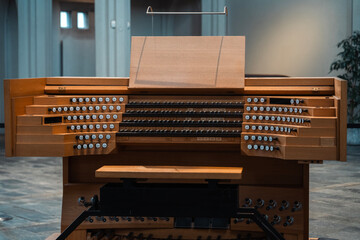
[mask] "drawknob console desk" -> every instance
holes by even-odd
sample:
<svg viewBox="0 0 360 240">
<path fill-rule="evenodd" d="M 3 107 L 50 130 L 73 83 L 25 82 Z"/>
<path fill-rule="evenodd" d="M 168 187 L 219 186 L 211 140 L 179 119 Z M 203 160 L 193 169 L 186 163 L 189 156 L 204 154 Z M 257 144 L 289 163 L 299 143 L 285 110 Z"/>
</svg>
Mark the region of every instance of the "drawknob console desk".
<svg viewBox="0 0 360 240">
<path fill-rule="evenodd" d="M 201 37 L 132 37 L 130 78 L 66 77 L 57 77 L 5 80 L 6 156 L 46 156 L 63 157 L 63 195 L 60 239 L 82 240 L 89 239 L 210 239 L 224 240 L 267 239 L 304 240 L 309 238 L 309 164 L 320 164 L 325 160 L 346 161 L 346 133 L 347 113 L 346 81 L 336 78 L 293 78 L 289 77 L 267 78 L 244 78 L 245 38 L 232 36 Z"/>
</svg>

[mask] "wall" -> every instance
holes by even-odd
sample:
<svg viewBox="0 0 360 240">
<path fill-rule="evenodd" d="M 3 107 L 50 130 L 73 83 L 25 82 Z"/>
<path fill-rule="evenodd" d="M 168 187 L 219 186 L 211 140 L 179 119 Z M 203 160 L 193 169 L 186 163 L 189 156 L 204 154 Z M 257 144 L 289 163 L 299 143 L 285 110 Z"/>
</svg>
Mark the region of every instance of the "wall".
<svg viewBox="0 0 360 240">
<path fill-rule="evenodd" d="M 197 12 L 201 11 L 201 1 L 197 0 L 158 0 L 136 1 L 131 1 L 131 35 L 134 36 L 189 36 L 197 36 L 201 35 L 201 15 L 195 15 L 147 15 L 146 12 L 148 6 L 152 6 L 154 12 L 167 12 L 172 11 L 193 12 Z"/>
<path fill-rule="evenodd" d="M 335 59 L 336 55 L 339 51 L 336 47 L 337 43 L 351 33 L 352 23 L 352 1 L 348 0 L 278 0 L 274 1 L 262 0 L 254 0 L 250 1 L 242 0 L 228 0 L 224 2 L 229 7 L 229 35 L 246 35 L 246 73 L 267 74 L 283 74 L 291 76 L 327 76 L 331 62 Z M 336 75 L 336 73 L 332 73 L 329 75 Z"/>
</svg>

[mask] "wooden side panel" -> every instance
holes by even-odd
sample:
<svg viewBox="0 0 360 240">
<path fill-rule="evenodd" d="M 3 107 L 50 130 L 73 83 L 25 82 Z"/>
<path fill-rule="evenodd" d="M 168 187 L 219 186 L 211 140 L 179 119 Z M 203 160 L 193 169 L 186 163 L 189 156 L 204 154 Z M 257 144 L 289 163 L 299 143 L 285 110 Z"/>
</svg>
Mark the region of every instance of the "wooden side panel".
<svg viewBox="0 0 360 240">
<path fill-rule="evenodd" d="M 129 82 L 129 78 L 127 77 L 115 77 L 117 78 L 109 77 L 51 77 L 46 79 L 46 85 L 52 85 L 65 86 L 67 85 L 72 86 L 70 85 L 77 86 L 128 86 Z"/>
<path fill-rule="evenodd" d="M 25 106 L 33 103 L 33 98 L 32 96 L 44 94 L 45 78 L 39 78 L 35 79 L 8 79 L 4 80 L 4 88 L 5 122 L 5 152 L 6 156 L 10 157 L 15 155 L 16 129 L 16 116 L 25 113 Z"/>
<path fill-rule="evenodd" d="M 338 159 L 341 161 L 346 161 L 347 143 L 347 81 L 340 79 L 336 78 L 335 81 L 335 97 L 336 95 L 337 99 L 335 102 L 338 111 L 337 112 L 337 137 L 338 155 Z"/>
<path fill-rule="evenodd" d="M 45 92 L 48 94 L 123 94 L 127 93 L 128 86 L 84 86 L 64 85 L 47 85 L 45 88 Z"/>
</svg>

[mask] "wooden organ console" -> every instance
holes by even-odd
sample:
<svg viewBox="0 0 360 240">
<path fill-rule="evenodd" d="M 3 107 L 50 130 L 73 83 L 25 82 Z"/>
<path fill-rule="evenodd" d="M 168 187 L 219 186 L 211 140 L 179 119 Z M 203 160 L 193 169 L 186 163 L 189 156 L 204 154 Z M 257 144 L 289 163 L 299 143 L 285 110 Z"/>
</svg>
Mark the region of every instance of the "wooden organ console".
<svg viewBox="0 0 360 240">
<path fill-rule="evenodd" d="M 175 197 L 164 200 L 156 195 L 139 194 L 137 200 L 146 205 L 146 201 L 179 204 L 201 197 L 202 187 L 210 179 L 216 179 L 217 189 L 236 189 L 236 203 L 239 207 L 255 209 L 286 240 L 308 240 L 309 230 L 309 163 L 321 164 L 323 160 L 346 161 L 346 82 L 336 78 L 244 78 L 245 37 L 133 37 L 132 42 L 130 78 L 91 78 L 59 77 L 5 80 L 6 140 L 6 156 L 48 156 L 63 157 L 63 202 L 61 224 L 62 232 L 86 209 L 77 202 L 84 203 L 94 195 L 100 195 L 100 206 L 105 207 L 104 201 L 121 201 L 125 195 L 117 196 L 115 187 L 120 184 L 137 184 L 146 190 L 147 186 L 172 184 L 168 189 Z M 88 216 L 67 239 L 267 239 L 264 232 L 251 218 L 235 217 L 220 217 L 170 216 L 160 212 L 151 216 L 116 215 L 112 216 Z M 176 186 L 198 186 L 183 196 Z M 210 206 L 213 202 L 204 198 L 203 203 Z"/>
</svg>

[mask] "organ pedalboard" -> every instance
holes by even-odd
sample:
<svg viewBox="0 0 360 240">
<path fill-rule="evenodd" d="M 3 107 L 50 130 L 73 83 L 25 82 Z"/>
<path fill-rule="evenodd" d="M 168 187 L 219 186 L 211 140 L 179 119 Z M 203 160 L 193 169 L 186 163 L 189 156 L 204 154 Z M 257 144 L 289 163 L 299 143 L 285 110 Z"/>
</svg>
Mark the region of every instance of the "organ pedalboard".
<svg viewBox="0 0 360 240">
<path fill-rule="evenodd" d="M 67 239 L 274 239 L 300 240 L 309 239 L 309 163 L 321 164 L 323 160 L 346 161 L 346 82 L 337 78 L 244 78 L 244 37 L 133 37 L 131 55 L 130 78 L 84 78 L 62 77 L 5 80 L 6 140 L 6 156 L 46 156 L 63 157 L 63 201 L 61 229 L 69 234 Z M 87 213 L 69 230 L 76 219 L 87 208 Z M 222 211 L 229 214 L 217 214 Z"/>
</svg>

